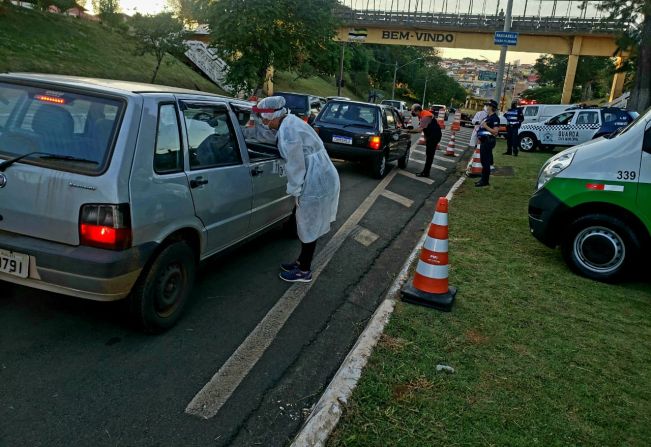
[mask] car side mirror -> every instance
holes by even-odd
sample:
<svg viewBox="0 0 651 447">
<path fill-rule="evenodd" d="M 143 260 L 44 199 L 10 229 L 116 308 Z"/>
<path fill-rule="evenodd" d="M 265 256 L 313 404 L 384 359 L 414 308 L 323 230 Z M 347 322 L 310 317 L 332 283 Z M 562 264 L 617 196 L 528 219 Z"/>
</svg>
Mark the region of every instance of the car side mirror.
<svg viewBox="0 0 651 447">
<path fill-rule="evenodd" d="M 316 117 L 313 115 L 309 116 L 308 119 L 307 124 L 312 125 L 313 125 L 314 122 Z"/>
</svg>

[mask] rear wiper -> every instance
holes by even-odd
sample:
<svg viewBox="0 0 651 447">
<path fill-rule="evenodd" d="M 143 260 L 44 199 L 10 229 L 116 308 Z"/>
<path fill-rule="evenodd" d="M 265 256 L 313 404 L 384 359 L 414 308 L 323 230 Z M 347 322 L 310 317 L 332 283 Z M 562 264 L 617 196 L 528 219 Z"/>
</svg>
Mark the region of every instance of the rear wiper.
<svg viewBox="0 0 651 447">
<path fill-rule="evenodd" d="M 6 160 L 0 164 L 0 172 L 4 172 L 8 167 L 21 160 L 32 156 L 39 155 L 40 158 L 47 159 L 66 160 L 88 162 L 98 164 L 97 162 L 90 160 L 83 159 L 71 156 L 66 156 L 43 152 L 36 151 L 25 154 Z"/>
<path fill-rule="evenodd" d="M 374 129 L 375 127 L 375 126 L 368 124 L 361 124 L 353 123 L 342 126 L 342 128 L 353 127 L 367 128 Z"/>
<path fill-rule="evenodd" d="M 59 160 L 72 161 L 90 163 L 95 164 L 99 164 L 98 162 L 93 160 L 72 156 L 67 155 L 45 154 L 47 155 L 42 155 L 38 158 L 45 159 Z"/>
</svg>

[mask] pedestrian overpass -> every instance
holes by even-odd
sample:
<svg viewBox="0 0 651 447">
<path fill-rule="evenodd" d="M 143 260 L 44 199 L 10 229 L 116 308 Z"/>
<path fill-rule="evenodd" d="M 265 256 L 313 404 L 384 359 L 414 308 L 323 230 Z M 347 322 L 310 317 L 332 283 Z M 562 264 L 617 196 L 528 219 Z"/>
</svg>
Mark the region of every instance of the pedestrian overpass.
<svg viewBox="0 0 651 447">
<path fill-rule="evenodd" d="M 336 39 L 340 41 L 374 44 L 405 45 L 439 48 L 451 48 L 485 50 L 497 50 L 501 48 L 493 42 L 494 31 L 503 31 L 505 19 L 503 9 L 508 1 L 493 0 L 340 0 L 335 12 L 342 25 L 338 30 Z M 513 51 L 569 55 L 561 103 L 569 103 L 574 82 L 579 56 L 594 56 L 617 57 L 617 65 L 621 64 L 626 55 L 619 52 L 616 42 L 616 34 L 622 31 L 620 23 L 608 19 L 608 13 L 600 8 L 604 2 L 600 0 L 516 0 L 514 4 L 511 20 L 511 31 L 519 33 L 517 45 L 508 47 Z M 621 96 L 624 82 L 624 73 L 616 73 L 611 88 L 610 100 Z"/>
</svg>

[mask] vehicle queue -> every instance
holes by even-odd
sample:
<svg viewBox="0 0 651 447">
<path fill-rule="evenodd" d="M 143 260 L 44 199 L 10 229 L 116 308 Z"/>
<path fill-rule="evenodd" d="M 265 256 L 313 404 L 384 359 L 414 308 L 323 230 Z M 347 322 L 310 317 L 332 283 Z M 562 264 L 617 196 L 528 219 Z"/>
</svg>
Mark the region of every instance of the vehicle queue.
<svg viewBox="0 0 651 447">
<path fill-rule="evenodd" d="M 297 219 L 303 249 L 297 260 L 280 266 L 282 280 L 310 282 L 309 266 L 318 237 L 326 233 L 335 214 L 339 191 L 338 181 L 319 178 L 328 171 L 323 155 L 367 162 L 374 177 L 383 178 L 392 160 L 405 169 L 411 146 L 410 130 L 400 110 L 388 104 L 374 104 L 286 92 L 259 104 L 188 90 L 126 82 L 61 76 L 0 74 L 0 194 L 0 280 L 91 300 L 110 301 L 129 298 L 131 315 L 145 331 L 158 332 L 175 325 L 187 302 L 199 262 L 255 236 L 277 224 Z M 571 268 L 579 273 L 600 280 L 612 280 L 622 276 L 651 241 L 651 112 L 642 116 L 612 108 L 572 108 L 540 124 L 521 124 L 519 131 L 520 150 L 531 150 L 526 138 L 555 145 L 578 145 L 556 155 L 545 163 L 528 208 L 532 234 L 549 246 L 560 245 Z M 497 115 L 491 115 L 496 127 L 482 125 L 483 133 L 497 134 Z M 535 126 L 559 127 L 556 136 L 547 129 Z M 326 195 L 332 207 L 322 208 Z M 292 135 L 282 123 L 292 123 Z M 41 185 L 48 185 L 48 194 L 42 194 Z M 301 119 L 286 118 L 290 112 Z M 27 211 L 22 204 L 34 204 Z M 487 176 L 478 183 L 488 184 Z"/>
</svg>

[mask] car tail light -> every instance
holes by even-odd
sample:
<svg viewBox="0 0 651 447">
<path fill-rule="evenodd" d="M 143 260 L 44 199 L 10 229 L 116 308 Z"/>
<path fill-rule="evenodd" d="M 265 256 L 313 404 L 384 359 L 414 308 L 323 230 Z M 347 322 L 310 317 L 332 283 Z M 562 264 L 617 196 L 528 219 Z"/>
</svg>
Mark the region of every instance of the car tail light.
<svg viewBox="0 0 651 447">
<path fill-rule="evenodd" d="M 379 136 L 370 136 L 368 145 L 371 149 L 375 150 L 379 150 L 381 146 L 381 137 Z"/>
<path fill-rule="evenodd" d="M 82 205 L 79 223 L 80 245 L 117 250 L 125 249 L 131 247 L 132 237 L 129 206 L 126 204 L 115 205 L 97 204 Z"/>
</svg>

